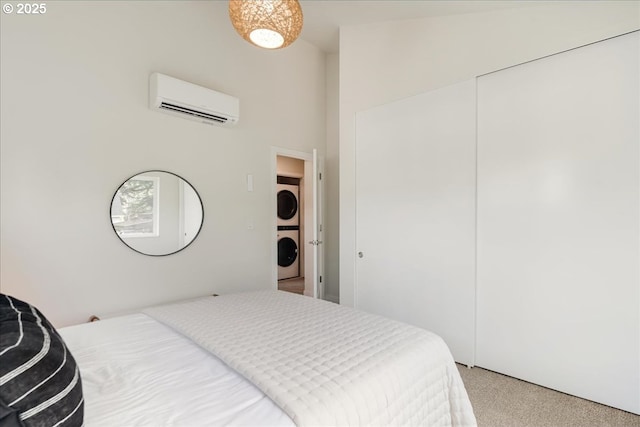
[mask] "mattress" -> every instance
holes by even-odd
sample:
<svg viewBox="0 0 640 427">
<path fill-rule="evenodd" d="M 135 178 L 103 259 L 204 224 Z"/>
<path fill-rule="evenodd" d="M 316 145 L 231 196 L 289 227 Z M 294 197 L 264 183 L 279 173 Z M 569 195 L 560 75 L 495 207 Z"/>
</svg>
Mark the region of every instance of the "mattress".
<svg viewBox="0 0 640 427">
<path fill-rule="evenodd" d="M 199 300 L 148 309 L 144 312 L 166 324 L 205 348 L 250 381 L 275 402 L 299 426 L 386 425 L 475 425 L 476 421 L 465 389 L 448 347 L 439 336 L 419 328 L 335 304 L 285 292 L 263 291 L 204 298 Z"/>
<path fill-rule="evenodd" d="M 293 426 L 292 420 L 261 391 L 203 348 L 166 326 L 143 314 L 134 314 L 91 323 L 62 328 L 59 331 L 76 360 L 81 372 L 85 404 L 85 426 L 123 427 L 132 426 L 214 426 L 224 425 L 247 426 Z"/>
<path fill-rule="evenodd" d="M 85 426 L 207 426 L 230 425 L 244 426 L 369 425 L 474 426 L 476 422 L 469 400 L 450 352 L 440 337 L 424 330 L 328 302 L 277 291 L 266 291 L 209 297 L 147 309 L 140 313 L 59 329 L 60 333 L 76 360 L 83 378 Z"/>
</svg>

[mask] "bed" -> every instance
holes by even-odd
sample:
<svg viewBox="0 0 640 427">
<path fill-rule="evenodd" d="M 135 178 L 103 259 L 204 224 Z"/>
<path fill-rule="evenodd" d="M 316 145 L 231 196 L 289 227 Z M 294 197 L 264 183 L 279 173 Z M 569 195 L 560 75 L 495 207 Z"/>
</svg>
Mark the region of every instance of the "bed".
<svg viewBox="0 0 640 427">
<path fill-rule="evenodd" d="M 84 407 L 84 426 L 190 426 L 235 425 L 244 426 L 435 425 L 476 426 L 471 405 L 450 352 L 440 337 L 424 330 L 328 302 L 279 291 L 263 291 L 208 297 L 145 309 L 138 313 L 60 329 L 59 333 L 76 361 L 81 375 Z"/>
</svg>

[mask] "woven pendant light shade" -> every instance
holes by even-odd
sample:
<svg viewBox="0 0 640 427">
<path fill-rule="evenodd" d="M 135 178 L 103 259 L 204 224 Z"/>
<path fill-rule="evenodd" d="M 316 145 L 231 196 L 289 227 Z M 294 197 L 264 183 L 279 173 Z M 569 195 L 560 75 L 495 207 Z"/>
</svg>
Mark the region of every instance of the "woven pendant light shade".
<svg viewBox="0 0 640 427">
<path fill-rule="evenodd" d="M 294 42 L 301 32 L 303 21 L 302 10 L 298 0 L 229 0 L 229 13 L 231 21 L 235 29 L 244 39 L 257 46 L 269 49 L 283 48 Z"/>
</svg>

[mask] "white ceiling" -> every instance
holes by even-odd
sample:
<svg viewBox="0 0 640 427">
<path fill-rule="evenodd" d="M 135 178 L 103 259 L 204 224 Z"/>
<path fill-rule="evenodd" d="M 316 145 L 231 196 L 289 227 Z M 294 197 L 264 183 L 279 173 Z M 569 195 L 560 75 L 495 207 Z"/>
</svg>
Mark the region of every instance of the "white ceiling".
<svg viewBox="0 0 640 427">
<path fill-rule="evenodd" d="M 328 53 L 336 53 L 339 49 L 339 27 L 343 25 L 365 24 L 378 22 L 425 18 L 437 16 L 483 12 L 502 9 L 530 6 L 534 4 L 548 3 L 544 1 L 501 0 L 495 1 L 469 0 L 332 0 L 300 0 L 304 18 L 303 30 L 300 37 Z"/>
</svg>

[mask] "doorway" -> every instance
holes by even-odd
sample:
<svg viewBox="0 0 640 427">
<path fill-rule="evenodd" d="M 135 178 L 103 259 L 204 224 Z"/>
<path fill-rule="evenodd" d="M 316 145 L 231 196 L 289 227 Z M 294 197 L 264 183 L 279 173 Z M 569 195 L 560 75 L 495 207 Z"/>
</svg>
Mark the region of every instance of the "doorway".
<svg viewBox="0 0 640 427">
<path fill-rule="evenodd" d="M 321 298 L 323 294 L 322 272 L 322 224 L 320 212 L 321 200 L 320 180 L 321 174 L 318 159 L 316 153 L 307 153 L 272 147 L 272 174 L 273 226 L 272 263 L 273 269 L 272 278 L 275 289 Z"/>
<path fill-rule="evenodd" d="M 304 259 L 305 223 L 305 199 L 304 160 L 283 156 L 277 156 L 277 193 L 276 197 L 277 241 L 278 289 L 303 295 L 305 288 L 304 284 L 305 270 Z"/>
</svg>

